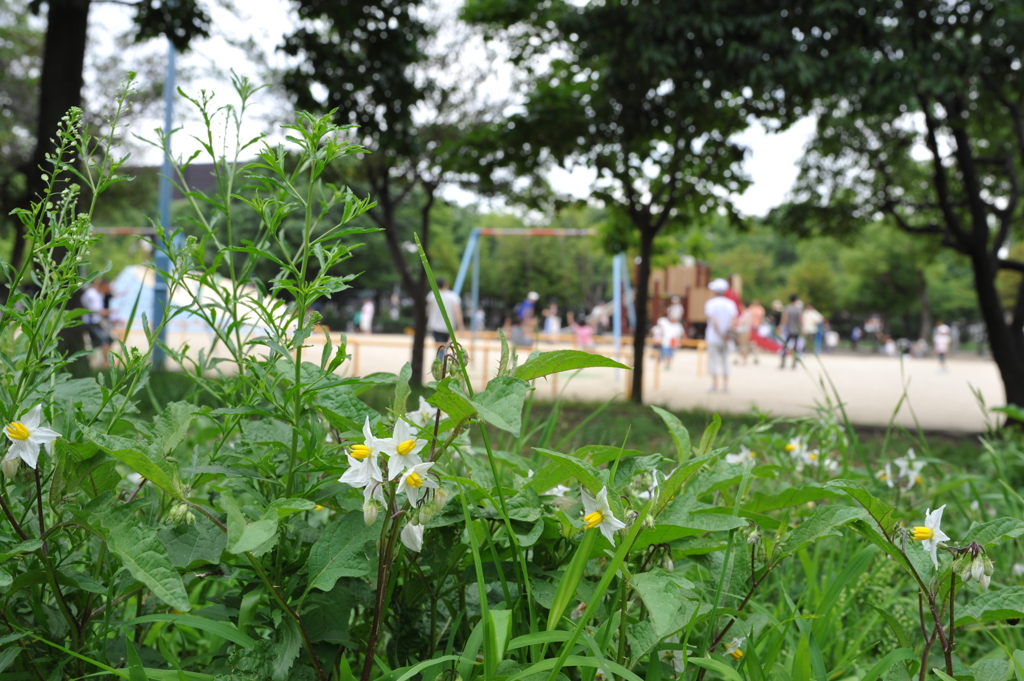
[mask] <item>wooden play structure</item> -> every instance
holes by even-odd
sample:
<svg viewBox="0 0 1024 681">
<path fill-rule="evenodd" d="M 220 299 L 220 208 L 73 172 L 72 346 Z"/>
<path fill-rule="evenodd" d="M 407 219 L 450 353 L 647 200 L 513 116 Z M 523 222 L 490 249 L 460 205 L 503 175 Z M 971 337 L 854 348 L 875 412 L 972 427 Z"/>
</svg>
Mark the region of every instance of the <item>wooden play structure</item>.
<svg viewBox="0 0 1024 681">
<path fill-rule="evenodd" d="M 679 296 L 684 307 L 684 315 L 683 324 L 689 337 L 691 324 L 705 324 L 704 305 L 714 295 L 707 287 L 711 279 L 708 264 L 697 262 L 691 265 L 683 264 L 652 270 L 649 283 L 649 319 L 655 320 L 664 315 L 674 296 Z M 730 285 L 738 295 L 742 296 L 742 278 L 734 274 L 729 279 Z"/>
</svg>

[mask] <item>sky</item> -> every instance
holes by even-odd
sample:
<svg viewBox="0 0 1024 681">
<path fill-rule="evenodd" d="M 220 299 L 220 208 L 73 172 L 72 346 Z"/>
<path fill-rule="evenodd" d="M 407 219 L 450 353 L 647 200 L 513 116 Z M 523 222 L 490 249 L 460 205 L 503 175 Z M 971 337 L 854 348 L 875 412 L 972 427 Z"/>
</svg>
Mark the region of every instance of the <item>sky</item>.
<svg viewBox="0 0 1024 681">
<path fill-rule="evenodd" d="M 229 77 L 232 70 L 260 84 L 270 69 L 285 67 L 288 58 L 274 49 L 294 26 L 289 0 L 248 0 L 238 3 L 234 14 L 210 2 L 215 35 L 194 43 L 192 49 L 177 58 L 179 72 L 187 75 L 181 85 L 190 95 L 204 89 L 216 94 L 215 102 L 234 103 Z M 797 177 L 797 163 L 814 130 L 814 120 L 804 119 L 782 133 L 769 133 L 757 122 L 733 139 L 749 148 L 743 169 L 753 181 L 743 194 L 731 197 L 741 213 L 748 216 L 762 216 L 785 200 Z M 122 60 L 125 68 L 145 72 L 144 63 L 161 64 L 167 49 L 165 40 L 156 40 L 143 44 L 125 46 L 116 39 L 131 30 L 133 9 L 127 6 L 111 3 L 93 3 L 90 15 L 90 50 L 87 63 L 118 58 Z M 262 133 L 271 133 L 271 140 L 282 138 L 274 132 L 281 123 L 283 110 L 288 107 L 279 94 L 265 92 L 257 95 L 242 134 L 247 138 Z M 175 154 L 187 155 L 198 147 L 190 137 L 203 131 L 199 117 L 179 100 L 175 112 L 175 126 L 183 129 L 173 137 Z M 550 179 L 555 189 L 582 198 L 587 197 L 593 171 L 578 167 L 573 173 L 556 168 Z M 156 111 L 136 126 L 136 134 L 153 138 L 153 130 L 162 125 L 162 113 Z M 160 162 L 159 152 L 138 144 L 133 162 L 156 165 Z M 252 63 L 246 51 L 239 46 L 249 40 L 259 46 L 267 61 L 261 65 Z M 445 198 L 462 203 L 475 202 L 476 196 L 452 187 L 445 192 Z M 454 13 L 460 0 L 440 0 L 441 12 Z M 484 52 L 482 47 L 465 51 L 467 60 L 480 59 Z"/>
</svg>

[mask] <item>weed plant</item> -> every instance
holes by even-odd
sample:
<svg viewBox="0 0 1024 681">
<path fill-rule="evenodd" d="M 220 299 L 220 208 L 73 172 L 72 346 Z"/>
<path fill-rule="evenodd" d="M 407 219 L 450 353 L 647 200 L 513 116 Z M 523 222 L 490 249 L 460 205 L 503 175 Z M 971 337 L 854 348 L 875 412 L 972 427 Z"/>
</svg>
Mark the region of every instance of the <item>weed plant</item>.
<svg viewBox="0 0 1024 681">
<path fill-rule="evenodd" d="M 73 380 L 57 344 L 61 333 L 81 331 L 68 302 L 85 281 L 78 268 L 93 241 L 89 216 L 104 189 L 120 179 L 114 139 L 130 88 L 126 86 L 112 115 L 109 139 L 93 144 L 72 110 L 58 132 L 45 195 L 19 215 L 32 239 L 31 258 L 19 270 L 4 262 L 11 295 L 0 313 L 0 410 L 7 442 L 0 493 L 0 680 L 112 677 L 179 681 L 316 679 L 346 681 L 693 679 L 971 679 L 992 681 L 1024 676 L 1018 619 L 1024 616 L 1019 543 L 1024 503 L 1012 483 L 1023 454 L 1013 438 L 991 437 L 972 471 L 941 460 L 918 433 L 911 452 L 860 440 L 836 402 L 824 403 L 818 418 L 795 421 L 745 420 L 722 437 L 722 420 L 712 415 L 699 439 L 672 413 L 652 407 L 662 430 L 653 438 L 649 425 L 614 443 L 604 427 L 611 405 L 584 415 L 555 405 L 542 417 L 529 400 L 534 382 L 556 372 L 616 364 L 575 350 L 537 353 L 521 362 L 506 345 L 496 378 L 476 393 L 466 378 L 470 358 L 456 341 L 439 349 L 428 397 L 410 404 L 409 367 L 396 375 L 347 376 L 345 343 L 317 339 L 315 302 L 347 288 L 359 266 L 349 222 L 374 204 L 321 180 L 330 163 L 363 152 L 327 117 L 298 113 L 284 148 L 246 139 L 226 158 L 212 130 L 238 130 L 254 88 L 239 79 L 236 105 L 218 108 L 208 94 L 190 100 L 211 130 L 202 147 L 215 166 L 218 190 L 209 196 L 191 190 L 178 167 L 177 184 L 193 206 L 193 236 L 170 255 L 169 287 L 192 302 L 167 311 L 161 324 L 185 314 L 202 319 L 213 336 L 209 346 L 163 348 L 183 370 L 175 383 L 151 381 L 149 353 L 119 346 L 109 373 Z M 255 237 L 239 240 L 231 217 L 241 204 L 262 224 Z M 252 275 L 260 263 L 278 268 L 268 282 Z M 154 344 L 161 328 L 145 326 Z"/>
</svg>

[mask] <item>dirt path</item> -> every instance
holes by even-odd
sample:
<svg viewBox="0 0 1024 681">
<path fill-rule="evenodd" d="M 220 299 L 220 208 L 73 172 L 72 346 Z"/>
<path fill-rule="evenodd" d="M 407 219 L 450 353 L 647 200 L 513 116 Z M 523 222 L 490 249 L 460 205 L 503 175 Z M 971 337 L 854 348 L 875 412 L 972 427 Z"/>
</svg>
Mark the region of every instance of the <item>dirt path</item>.
<svg viewBox="0 0 1024 681">
<path fill-rule="evenodd" d="M 748 413 L 754 408 L 779 416 L 811 416 L 828 395 L 836 402 L 828 381 L 830 377 L 851 421 L 859 425 L 886 426 L 899 404 L 896 423 L 914 428 L 914 415 L 926 430 L 958 432 L 979 432 L 985 429 L 986 418 L 971 388 L 978 389 L 989 407 L 1004 404 L 1004 392 L 994 363 L 966 353 L 949 361 L 947 372 L 940 372 L 936 359 L 900 360 L 871 354 L 810 356 L 798 370 L 778 369 L 778 356 L 762 356 L 760 363 L 733 367 L 729 393 L 707 393 L 710 383 L 704 359 L 702 376 L 697 375 L 697 351 L 679 351 L 670 371 L 657 370 L 651 356 L 646 359 L 645 402 L 675 409 L 703 409 L 726 413 Z M 616 395 L 625 396 L 629 380 L 628 372 L 605 369 L 587 369 L 570 378 L 568 374 L 537 382 L 538 396 L 551 397 L 558 391 L 567 399 L 602 402 Z M 407 337 L 380 335 L 354 338 L 356 372 L 398 371 L 408 359 L 412 344 Z M 493 376 L 500 353 L 498 343 L 466 343 L 471 351 L 470 373 L 477 389 L 483 385 L 484 366 Z M 542 350 L 570 347 L 541 343 Z M 524 361 L 530 351 L 520 350 L 520 361 Z M 908 399 L 900 404 L 905 386 Z M 610 348 L 603 348 L 603 354 L 612 355 Z"/>
</svg>

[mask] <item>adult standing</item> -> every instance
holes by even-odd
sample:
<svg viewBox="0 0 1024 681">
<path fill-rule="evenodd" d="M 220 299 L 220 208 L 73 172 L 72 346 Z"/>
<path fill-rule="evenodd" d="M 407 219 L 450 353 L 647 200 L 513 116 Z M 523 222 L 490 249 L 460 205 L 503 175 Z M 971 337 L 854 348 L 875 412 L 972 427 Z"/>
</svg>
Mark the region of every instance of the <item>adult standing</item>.
<svg viewBox="0 0 1024 681">
<path fill-rule="evenodd" d="M 777 330 L 783 340 L 781 369 L 785 368 L 787 352 L 791 350 L 793 358 L 792 366 L 795 370 L 797 366 L 797 354 L 803 330 L 802 320 L 803 310 L 797 294 L 792 294 L 789 299 L 789 304 L 784 307 Z"/>
<path fill-rule="evenodd" d="M 521 327 L 525 335 L 532 335 L 534 329 L 536 325 L 536 304 L 540 297 L 537 292 L 531 291 L 527 295 L 525 300 L 520 303 L 516 310 L 517 320 Z"/>
<path fill-rule="evenodd" d="M 739 313 L 736 304 L 724 294 L 730 289 L 728 283 L 722 278 L 711 281 L 708 287 L 715 295 L 705 303 L 705 315 L 707 322 L 705 337 L 709 359 L 709 370 L 712 380 L 712 385 L 708 392 L 714 392 L 718 390 L 720 375 L 723 392 L 728 392 L 728 381 L 730 370 L 728 358 L 729 346 L 728 334 Z"/>
<path fill-rule="evenodd" d="M 465 330 L 462 316 L 461 303 L 459 296 L 450 290 L 447 280 L 443 278 L 438 278 L 437 283 L 441 300 L 449 320 L 457 331 Z M 431 291 L 427 299 L 427 326 L 436 343 L 443 344 L 450 342 L 450 335 L 443 315 L 435 297 Z"/>
<path fill-rule="evenodd" d="M 373 320 L 375 312 L 375 306 L 372 296 L 366 296 L 360 310 L 360 314 L 359 327 L 361 332 L 368 334 L 372 333 L 373 324 Z"/>
<path fill-rule="evenodd" d="M 109 332 L 104 326 L 104 321 L 112 312 L 107 306 L 106 300 L 111 291 L 109 282 L 102 278 L 98 278 L 86 289 L 82 292 L 80 300 L 83 308 L 89 311 L 82 318 L 83 323 L 89 335 L 94 348 L 100 348 L 102 352 L 101 368 L 109 368 L 109 355 L 113 340 Z"/>
<path fill-rule="evenodd" d="M 544 322 L 544 334 L 548 337 L 548 343 L 553 343 L 558 342 L 562 327 L 560 315 L 556 299 L 553 297 L 549 298 L 547 309 L 543 310 Z"/>
<path fill-rule="evenodd" d="M 940 365 L 940 371 L 947 372 L 946 361 L 952 342 L 952 329 L 940 319 L 934 331 L 933 340 L 935 352 L 938 356 Z"/>
<path fill-rule="evenodd" d="M 806 338 L 813 338 L 814 354 L 821 354 L 825 318 L 814 306 L 808 303 L 803 311 L 802 322 L 802 332 Z"/>
</svg>

